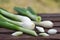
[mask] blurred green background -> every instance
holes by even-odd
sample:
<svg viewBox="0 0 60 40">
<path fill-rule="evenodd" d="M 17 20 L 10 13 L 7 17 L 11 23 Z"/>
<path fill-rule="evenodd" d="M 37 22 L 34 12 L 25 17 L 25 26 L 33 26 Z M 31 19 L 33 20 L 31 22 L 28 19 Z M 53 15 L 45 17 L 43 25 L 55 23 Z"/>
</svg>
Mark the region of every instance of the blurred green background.
<svg viewBox="0 0 60 40">
<path fill-rule="evenodd" d="M 13 9 L 13 7 L 17 6 L 20 7 L 25 7 L 25 8 L 29 6 L 31 6 L 33 8 L 35 12 L 40 13 L 48 13 L 46 14 L 51 13 L 60 13 L 60 0 L 0 0 L 0 7 L 1 7 L 8 10 L 9 11 L 13 13 L 14 11 L 15 14 L 15 11 Z"/>
</svg>

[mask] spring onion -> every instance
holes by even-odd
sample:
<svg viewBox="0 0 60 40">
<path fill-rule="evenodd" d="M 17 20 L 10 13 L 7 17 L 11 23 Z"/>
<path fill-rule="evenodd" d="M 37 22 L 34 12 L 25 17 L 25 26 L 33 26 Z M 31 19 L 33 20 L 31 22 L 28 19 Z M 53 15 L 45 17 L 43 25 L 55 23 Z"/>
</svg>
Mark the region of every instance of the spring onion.
<svg viewBox="0 0 60 40">
<path fill-rule="evenodd" d="M 18 36 L 23 34 L 23 32 L 19 31 L 17 31 L 11 34 L 13 36 Z"/>
<path fill-rule="evenodd" d="M 45 33 L 39 33 L 40 36 L 44 36 L 45 37 L 50 35 L 46 33 Z"/>
<path fill-rule="evenodd" d="M 57 32 L 57 30 L 55 29 L 49 29 L 48 32 L 50 34 L 56 34 Z"/>
<path fill-rule="evenodd" d="M 36 26 L 36 29 L 40 32 L 45 32 L 44 28 L 42 27 Z"/>
<path fill-rule="evenodd" d="M 49 21 L 43 21 L 38 23 L 34 21 L 35 24 L 38 25 L 42 26 L 46 28 L 52 28 L 53 26 L 53 22 Z"/>
<path fill-rule="evenodd" d="M 12 19 L 19 21 L 31 21 L 28 17 L 19 15 L 15 15 L 4 10 L 0 9 L 0 14 L 2 14 Z"/>
<path fill-rule="evenodd" d="M 18 12 L 20 15 L 24 15 L 27 16 L 33 20 L 39 22 L 41 21 L 41 17 L 31 13 L 31 12 L 26 9 L 21 8 L 17 7 L 14 7 L 14 10 Z M 24 10 L 24 11 L 23 12 L 23 10 Z"/>
<path fill-rule="evenodd" d="M 34 36 L 38 36 L 36 32 L 33 30 L 26 29 L 13 24 L 5 21 L 0 21 L 0 27 L 5 28 L 12 30 L 15 30 L 20 31 L 25 33 L 30 34 Z"/>
<path fill-rule="evenodd" d="M 12 19 L 9 19 L 0 14 L 0 19 L 2 19 L 8 22 L 10 22 L 19 26 L 21 26 L 28 29 L 34 29 L 35 28 L 35 24 L 31 21 L 20 22 L 11 20 Z"/>
<path fill-rule="evenodd" d="M 34 10 L 30 7 L 27 7 L 27 10 L 31 12 L 32 14 L 37 15 Z"/>
</svg>

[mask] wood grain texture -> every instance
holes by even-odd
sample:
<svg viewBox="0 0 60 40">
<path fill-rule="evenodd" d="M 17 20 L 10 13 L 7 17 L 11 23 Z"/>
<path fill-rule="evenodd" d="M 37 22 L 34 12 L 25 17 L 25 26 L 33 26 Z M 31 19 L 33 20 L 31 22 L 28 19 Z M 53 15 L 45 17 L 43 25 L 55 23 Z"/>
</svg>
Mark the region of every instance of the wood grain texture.
<svg viewBox="0 0 60 40">
<path fill-rule="evenodd" d="M 24 34 L 20 36 L 16 37 L 15 37 L 10 34 L 16 31 L 9 30 L 4 28 L 0 28 L 0 40 L 60 40 L 60 14 L 39 14 L 43 19 L 42 20 L 44 20 L 44 19 L 47 20 L 47 19 L 52 21 L 54 23 L 54 27 L 52 28 L 57 29 L 58 33 L 57 31 L 57 34 L 48 36 L 49 37 L 45 37 L 39 36 L 35 37 L 27 34 Z M 46 32 L 50 29 L 46 29 L 45 27 Z M 39 32 L 38 33 L 36 29 L 35 29 L 38 34 Z"/>
<path fill-rule="evenodd" d="M 53 14 L 48 13 L 50 14 L 37 14 L 40 15 L 42 18 L 42 20 L 49 20 L 54 21 L 57 22 L 55 21 L 60 21 L 60 14 L 56 13 L 56 14 L 51 13 Z"/>
</svg>

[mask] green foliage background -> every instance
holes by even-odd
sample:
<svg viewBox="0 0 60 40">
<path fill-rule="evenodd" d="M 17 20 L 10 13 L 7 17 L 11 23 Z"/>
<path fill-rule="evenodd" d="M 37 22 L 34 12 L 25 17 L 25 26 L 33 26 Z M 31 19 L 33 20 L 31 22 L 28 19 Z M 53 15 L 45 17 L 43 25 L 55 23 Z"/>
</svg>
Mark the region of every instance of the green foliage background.
<svg viewBox="0 0 60 40">
<path fill-rule="evenodd" d="M 25 7 L 25 8 L 29 6 L 31 6 L 34 10 L 35 11 L 38 13 L 60 13 L 60 0 L 0 0 L 0 7 L 1 7 L 8 10 L 8 11 L 16 13 L 15 12 L 13 9 L 13 7 L 17 6 L 20 7 Z"/>
</svg>

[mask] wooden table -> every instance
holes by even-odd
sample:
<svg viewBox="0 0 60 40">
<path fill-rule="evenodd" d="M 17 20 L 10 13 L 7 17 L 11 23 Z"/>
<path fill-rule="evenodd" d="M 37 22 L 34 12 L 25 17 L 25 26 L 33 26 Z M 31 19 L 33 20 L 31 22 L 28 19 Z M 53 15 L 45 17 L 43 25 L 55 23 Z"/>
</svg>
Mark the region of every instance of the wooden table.
<svg viewBox="0 0 60 40">
<path fill-rule="evenodd" d="M 58 30 L 58 33 L 54 35 L 50 35 L 49 37 L 44 37 L 40 36 L 36 37 L 30 35 L 24 34 L 21 36 L 16 37 L 12 36 L 11 37 L 11 33 L 16 32 L 14 31 L 3 28 L 0 28 L 0 40 L 60 40 L 60 14 L 39 14 L 42 18 L 44 20 L 50 20 L 54 23 L 54 27 L 53 28 Z M 45 29 L 47 33 L 47 31 L 49 29 Z"/>
</svg>

